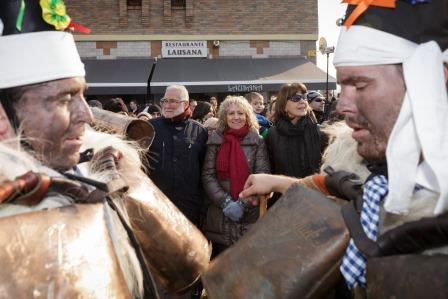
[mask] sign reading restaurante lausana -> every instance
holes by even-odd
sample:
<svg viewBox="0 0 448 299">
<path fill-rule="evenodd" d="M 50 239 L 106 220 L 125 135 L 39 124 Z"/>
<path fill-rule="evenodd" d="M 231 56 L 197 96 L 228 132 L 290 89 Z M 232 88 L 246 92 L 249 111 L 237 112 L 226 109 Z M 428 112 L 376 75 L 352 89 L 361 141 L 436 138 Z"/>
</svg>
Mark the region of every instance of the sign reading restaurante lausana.
<svg viewBox="0 0 448 299">
<path fill-rule="evenodd" d="M 162 57 L 167 58 L 174 58 L 195 57 L 207 57 L 208 52 L 207 45 L 207 41 L 162 41 Z"/>
</svg>

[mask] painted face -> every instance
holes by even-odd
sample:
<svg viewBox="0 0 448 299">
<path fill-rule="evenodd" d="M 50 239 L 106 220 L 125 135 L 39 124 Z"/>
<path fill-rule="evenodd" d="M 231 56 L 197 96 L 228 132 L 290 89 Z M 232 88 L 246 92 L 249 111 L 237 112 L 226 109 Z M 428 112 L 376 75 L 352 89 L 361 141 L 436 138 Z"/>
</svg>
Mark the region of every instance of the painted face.
<svg viewBox="0 0 448 299">
<path fill-rule="evenodd" d="M 0 141 L 3 140 L 10 138 L 12 138 L 14 135 L 13 130 L 11 126 L 8 118 L 4 110 L 2 105 L 0 103 Z"/>
<path fill-rule="evenodd" d="M 293 120 L 297 120 L 306 115 L 307 115 L 308 104 L 306 100 L 306 96 L 303 94 L 299 92 L 298 92 L 294 95 L 289 99 L 288 99 L 285 107 L 285 111 L 288 116 Z M 301 96 L 302 100 L 298 100 Z"/>
<path fill-rule="evenodd" d="M 188 101 L 182 99 L 179 91 L 175 89 L 168 89 L 165 93 L 164 98 L 166 101 L 162 103 L 162 115 L 166 118 L 172 118 L 184 113 L 184 112 L 188 105 Z"/>
<path fill-rule="evenodd" d="M 246 115 L 243 110 L 239 105 L 235 104 L 231 104 L 228 109 L 227 114 L 227 124 L 229 128 L 234 129 L 239 129 L 246 125 Z"/>
<path fill-rule="evenodd" d="M 265 106 L 264 105 L 263 99 L 254 99 L 251 101 L 251 105 L 255 113 L 259 113 L 258 114 L 263 112 Z"/>
<path fill-rule="evenodd" d="M 66 170 L 76 165 L 79 160 L 79 150 L 82 143 L 85 130 L 85 124 L 92 122 L 92 114 L 83 96 L 86 86 L 85 81 L 83 77 L 70 78 L 52 81 L 27 90 L 24 93 L 22 98 L 15 107 L 17 116 L 22 125 L 24 134 L 33 148 L 42 159 L 46 165 L 59 170 Z"/>
<path fill-rule="evenodd" d="M 364 66 L 342 67 L 337 67 L 337 76 L 339 84 L 341 84 L 341 94 L 338 102 L 337 109 L 338 113 L 344 114 L 348 126 L 354 130 L 352 137 L 358 142 L 358 151 L 360 155 L 369 160 L 382 162 L 386 159 L 385 155 L 388 139 L 400 111 L 405 93 L 405 86 L 401 70 L 397 65 L 378 65 L 376 66 Z"/>
<path fill-rule="evenodd" d="M 309 101 L 309 106 L 315 111 L 323 112 L 324 110 L 325 104 L 325 100 L 322 98 L 318 98 L 314 100 L 310 102 Z"/>
</svg>

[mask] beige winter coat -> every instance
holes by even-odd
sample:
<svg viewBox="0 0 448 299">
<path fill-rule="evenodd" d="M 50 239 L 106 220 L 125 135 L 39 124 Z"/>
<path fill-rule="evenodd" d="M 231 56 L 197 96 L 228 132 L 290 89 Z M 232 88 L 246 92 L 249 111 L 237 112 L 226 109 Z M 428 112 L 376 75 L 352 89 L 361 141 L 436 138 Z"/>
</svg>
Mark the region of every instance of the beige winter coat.
<svg viewBox="0 0 448 299">
<path fill-rule="evenodd" d="M 229 246 L 236 242 L 259 217 L 259 207 L 251 207 L 246 210 L 243 217 L 240 221 L 235 222 L 224 216 L 222 209 L 222 205 L 230 190 L 230 182 L 227 180 L 221 181 L 217 178 L 216 169 L 216 155 L 223 141 L 223 133 L 219 131 L 214 131 L 210 136 L 207 143 L 207 150 L 202 175 L 203 185 L 209 200 L 208 205 L 207 214 L 204 226 L 204 233 L 210 241 Z M 263 139 L 257 132 L 251 131 L 241 140 L 241 145 L 246 157 L 248 164 L 250 173 L 270 173 L 270 165 L 265 143 Z"/>
</svg>

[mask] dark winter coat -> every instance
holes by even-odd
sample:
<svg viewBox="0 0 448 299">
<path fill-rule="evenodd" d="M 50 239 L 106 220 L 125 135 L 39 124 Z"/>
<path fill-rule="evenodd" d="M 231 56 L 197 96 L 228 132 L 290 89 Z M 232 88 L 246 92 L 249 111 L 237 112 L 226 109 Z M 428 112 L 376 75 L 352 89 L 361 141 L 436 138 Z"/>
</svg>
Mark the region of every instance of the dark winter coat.
<svg viewBox="0 0 448 299">
<path fill-rule="evenodd" d="M 204 159 L 208 134 L 207 130 L 200 124 L 196 121 L 190 119 L 176 123 L 171 123 L 163 118 L 156 118 L 149 121 L 155 128 L 155 137 L 148 154 L 151 158 L 147 159 L 151 168 L 149 176 L 153 181 L 167 196 L 193 223 L 198 224 L 203 205 L 203 190 L 201 180 L 201 172 Z"/>
<path fill-rule="evenodd" d="M 216 130 L 211 134 L 207 143 L 207 152 L 204 164 L 202 178 L 205 190 L 210 202 L 208 206 L 206 219 L 204 228 L 204 232 L 208 239 L 213 242 L 228 246 L 236 242 L 259 217 L 259 207 L 249 207 L 245 212 L 243 217 L 240 221 L 234 222 L 223 215 L 222 208 L 224 200 L 229 193 L 231 183 L 227 180 L 221 181 L 217 178 L 216 167 L 216 159 L 217 153 L 224 139 L 221 131 Z M 241 146 L 245 154 L 247 160 L 250 173 L 270 173 L 270 165 L 264 140 L 259 134 L 250 130 L 248 134 L 241 140 Z"/>
</svg>

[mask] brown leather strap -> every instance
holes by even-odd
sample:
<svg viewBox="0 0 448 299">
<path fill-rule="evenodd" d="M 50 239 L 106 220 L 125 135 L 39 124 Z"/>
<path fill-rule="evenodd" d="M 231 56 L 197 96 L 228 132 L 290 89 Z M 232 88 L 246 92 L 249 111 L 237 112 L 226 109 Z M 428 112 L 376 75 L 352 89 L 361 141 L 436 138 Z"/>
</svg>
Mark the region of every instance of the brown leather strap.
<svg viewBox="0 0 448 299">
<path fill-rule="evenodd" d="M 0 186 L 0 203 L 10 203 L 30 206 L 38 204 L 42 201 L 47 194 L 52 192 L 70 197 L 77 203 L 86 203 L 99 202 L 104 200 L 106 193 L 102 191 L 90 192 L 87 187 L 79 182 L 61 177 L 54 177 L 50 178 L 48 175 L 41 173 L 36 173 L 30 171 L 12 181 L 5 181 Z"/>
<path fill-rule="evenodd" d="M 7 202 L 12 202 L 20 204 L 29 205 L 33 205 L 41 201 L 48 188 L 50 184 L 50 179 L 47 175 L 33 172 L 30 171 L 12 181 L 7 181 L 0 185 L 0 203 Z"/>
<path fill-rule="evenodd" d="M 364 231 L 360 222 L 360 215 L 355 207 L 355 203 L 353 202 L 342 207 L 342 215 L 357 248 L 368 257 L 390 256 L 391 255 L 420 253 L 426 250 L 443 246 L 448 246 L 448 213 L 443 214 L 436 217 L 423 218 L 419 220 L 406 223 L 388 231 L 380 236 L 376 242 L 368 238 Z"/>
<path fill-rule="evenodd" d="M 356 246 L 362 253 L 368 257 L 379 256 L 379 248 L 376 242 L 375 242 L 368 237 L 362 227 L 360 220 L 360 215 L 357 211 L 355 201 L 351 201 L 351 202 L 343 206 L 341 210 L 344 220 L 349 230 L 351 238 L 353 239 Z"/>
<path fill-rule="evenodd" d="M 400 254 L 408 254 L 419 253 L 429 249 L 448 245 L 448 213 L 446 213 L 435 217 L 423 218 L 417 221 L 409 222 L 388 231 L 378 238 L 377 243 L 381 252 L 381 256 L 395 255 Z"/>
</svg>

